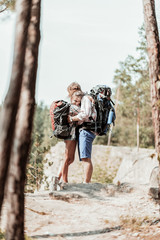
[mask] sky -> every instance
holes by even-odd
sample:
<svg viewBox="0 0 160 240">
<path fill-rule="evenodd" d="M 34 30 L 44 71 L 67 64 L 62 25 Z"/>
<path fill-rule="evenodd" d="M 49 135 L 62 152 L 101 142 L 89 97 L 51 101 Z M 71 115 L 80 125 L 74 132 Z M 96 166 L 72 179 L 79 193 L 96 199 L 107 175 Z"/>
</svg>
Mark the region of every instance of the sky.
<svg viewBox="0 0 160 240">
<path fill-rule="evenodd" d="M 67 93 L 67 86 L 74 81 L 78 82 L 81 86 L 83 91 L 88 91 L 94 86 L 98 84 L 104 84 L 114 88 L 113 82 L 114 72 L 119 66 L 119 61 L 124 61 L 127 56 L 136 54 L 136 48 L 138 44 L 138 30 L 142 25 L 144 20 L 143 11 L 142 0 L 52 0 L 43 0 L 41 12 L 41 39 L 39 51 L 38 69 L 36 91 L 36 100 L 39 104 L 42 100 L 46 105 L 50 105 L 55 100 L 62 99 L 66 99 Z M 12 60 L 14 43 L 15 19 L 15 13 L 9 18 L 4 20 L 4 15 L 1 14 L 0 19 L 0 65 L 1 69 L 0 78 L 0 103 L 2 102 L 7 91 L 11 73 Z"/>
</svg>

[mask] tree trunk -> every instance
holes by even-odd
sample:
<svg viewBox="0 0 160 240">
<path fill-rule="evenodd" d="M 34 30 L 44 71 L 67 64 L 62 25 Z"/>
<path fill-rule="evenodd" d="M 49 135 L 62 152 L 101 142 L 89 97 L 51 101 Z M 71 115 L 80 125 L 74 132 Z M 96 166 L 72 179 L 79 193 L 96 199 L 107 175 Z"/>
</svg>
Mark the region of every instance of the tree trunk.
<svg viewBox="0 0 160 240">
<path fill-rule="evenodd" d="M 137 151 L 139 151 L 139 145 L 140 143 L 139 143 L 139 128 L 140 128 L 140 109 L 139 106 L 137 107 Z M 139 104 L 138 104 L 139 105 Z"/>
<path fill-rule="evenodd" d="M 159 40 L 158 29 L 156 20 L 155 9 L 155 4 L 154 0 L 143 0 L 144 10 L 144 16 L 146 33 L 148 49 L 149 63 L 149 72 L 151 83 L 151 91 L 152 111 L 152 115 L 155 133 L 155 147 L 157 152 L 159 163 L 160 161 L 160 49 Z"/>
<path fill-rule="evenodd" d="M 154 0 L 143 0 L 144 4 L 144 11 L 145 25 L 147 41 L 148 48 L 149 64 L 149 71 L 151 83 L 151 94 L 152 106 L 153 112 L 152 110 L 153 116 L 153 121 L 155 132 L 155 145 L 158 155 L 160 152 L 160 101 L 160 48 L 159 41 L 158 30 L 155 13 L 155 7 Z"/>
<path fill-rule="evenodd" d="M 9 206 L 7 226 L 6 235 L 6 240 L 15 240 L 24 239 L 24 188 L 25 182 L 26 166 L 29 152 L 30 148 L 32 127 L 33 123 L 33 119 L 35 103 L 35 88 L 37 72 L 38 56 L 38 52 L 40 37 L 40 10 L 41 0 L 32 0 L 32 4 L 31 19 L 28 31 L 28 39 L 25 58 L 25 68 L 24 70 L 22 87 L 18 115 L 16 124 L 15 135 L 10 162 L 11 164 L 9 175 L 8 194 Z"/>
<path fill-rule="evenodd" d="M 26 42 L 29 22 L 30 20 L 30 16 L 31 0 L 25 1 L 27 0 L 17 0 L 17 11 L 16 30 L 15 41 L 13 61 L 12 71 L 9 89 L 4 102 L 3 108 L 1 113 L 0 138 L 0 215 L 1 213 L 1 209 L 4 197 L 4 193 L 5 185 L 9 163 L 10 156 L 12 143 L 14 132 L 17 112 L 18 108 L 22 79 L 24 63 L 24 59 L 26 46 Z"/>
</svg>

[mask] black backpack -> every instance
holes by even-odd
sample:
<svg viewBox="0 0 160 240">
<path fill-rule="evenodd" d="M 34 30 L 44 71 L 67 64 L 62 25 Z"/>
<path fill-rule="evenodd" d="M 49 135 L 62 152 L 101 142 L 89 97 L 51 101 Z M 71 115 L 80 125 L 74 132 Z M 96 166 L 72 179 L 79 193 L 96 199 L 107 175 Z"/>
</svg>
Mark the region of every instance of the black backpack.
<svg viewBox="0 0 160 240">
<path fill-rule="evenodd" d="M 53 102 L 50 107 L 50 113 L 51 121 L 53 132 L 53 136 L 60 139 L 67 139 L 69 136 L 70 138 L 71 128 L 68 122 L 68 117 L 69 113 L 70 105 L 69 103 L 63 100 L 58 100 Z"/>
<path fill-rule="evenodd" d="M 95 132 L 99 135 L 101 136 L 106 134 L 108 131 L 112 122 L 114 125 L 114 122 L 116 117 L 115 115 L 115 111 L 113 106 L 114 104 L 110 97 L 112 93 L 111 88 L 110 88 L 105 85 L 97 85 L 91 89 L 89 94 L 94 100 L 95 107 L 97 112 L 97 117 L 96 121 L 93 121 L 91 118 L 91 122 L 83 123 L 83 127 L 86 129 L 91 130 Z"/>
</svg>

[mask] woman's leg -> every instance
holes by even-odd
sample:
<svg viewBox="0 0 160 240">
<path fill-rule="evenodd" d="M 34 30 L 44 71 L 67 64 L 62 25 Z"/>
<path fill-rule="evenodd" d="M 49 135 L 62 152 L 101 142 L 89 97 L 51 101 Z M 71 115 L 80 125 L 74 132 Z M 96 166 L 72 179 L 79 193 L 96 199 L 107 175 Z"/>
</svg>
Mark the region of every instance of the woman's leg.
<svg viewBox="0 0 160 240">
<path fill-rule="evenodd" d="M 76 148 L 76 140 L 65 140 L 65 156 L 64 163 L 63 163 L 61 171 L 59 175 L 59 181 L 62 176 L 63 183 L 64 181 L 65 183 L 68 182 L 68 168 L 70 164 L 74 161 L 75 152 Z"/>
</svg>

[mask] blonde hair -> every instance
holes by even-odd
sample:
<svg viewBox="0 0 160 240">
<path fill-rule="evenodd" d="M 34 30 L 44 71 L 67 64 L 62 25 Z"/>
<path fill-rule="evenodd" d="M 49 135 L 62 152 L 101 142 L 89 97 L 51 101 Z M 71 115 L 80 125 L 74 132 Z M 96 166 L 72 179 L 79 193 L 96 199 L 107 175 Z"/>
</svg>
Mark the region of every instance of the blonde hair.
<svg viewBox="0 0 160 240">
<path fill-rule="evenodd" d="M 71 97 L 75 96 L 79 97 L 83 97 L 84 95 L 84 93 L 80 90 L 73 92 L 72 96 Z"/>
<path fill-rule="evenodd" d="M 74 92 L 79 91 L 81 91 L 82 93 L 81 86 L 76 82 L 72 82 L 67 88 L 68 94 L 70 98 L 72 96 Z"/>
</svg>

